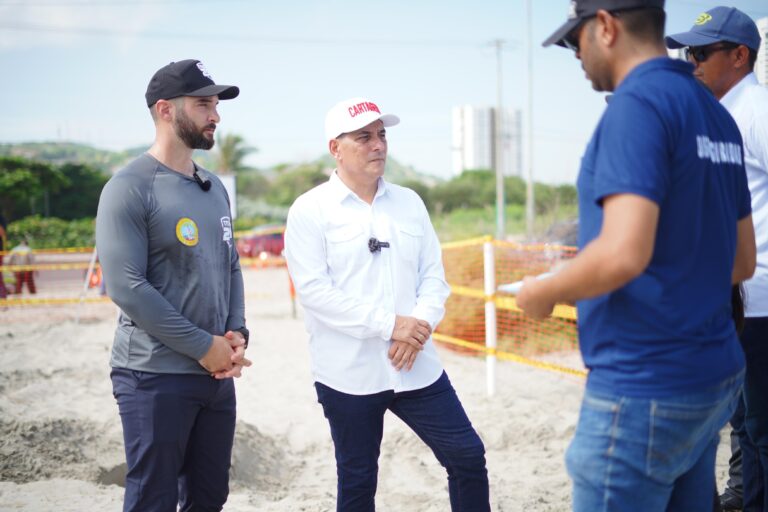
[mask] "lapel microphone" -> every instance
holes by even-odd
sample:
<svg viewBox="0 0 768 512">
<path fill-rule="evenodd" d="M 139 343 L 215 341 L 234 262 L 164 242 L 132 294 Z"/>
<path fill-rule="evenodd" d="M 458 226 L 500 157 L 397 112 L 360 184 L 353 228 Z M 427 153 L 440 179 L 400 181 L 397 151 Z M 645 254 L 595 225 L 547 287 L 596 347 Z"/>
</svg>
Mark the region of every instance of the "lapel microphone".
<svg viewBox="0 0 768 512">
<path fill-rule="evenodd" d="M 379 241 L 375 238 L 370 238 L 368 242 L 368 247 L 370 252 L 373 253 L 379 252 L 383 248 L 389 248 L 390 244 L 387 242 L 383 242 Z"/>
<path fill-rule="evenodd" d="M 196 166 L 195 165 L 195 169 L 193 173 L 193 177 L 194 179 L 202 190 L 206 192 L 210 190 L 211 186 L 211 180 L 205 180 L 204 182 L 198 174 Z"/>
</svg>

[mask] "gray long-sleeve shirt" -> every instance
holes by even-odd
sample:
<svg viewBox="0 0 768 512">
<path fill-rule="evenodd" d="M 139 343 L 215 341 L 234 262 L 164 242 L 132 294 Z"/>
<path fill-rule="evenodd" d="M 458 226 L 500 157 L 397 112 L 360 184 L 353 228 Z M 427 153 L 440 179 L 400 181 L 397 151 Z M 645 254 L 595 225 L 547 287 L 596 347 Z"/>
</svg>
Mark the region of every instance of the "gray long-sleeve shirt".
<svg viewBox="0 0 768 512">
<path fill-rule="evenodd" d="M 158 373 L 208 373 L 198 362 L 210 348 L 213 335 L 223 335 L 226 331 L 245 327 L 243 282 L 232 230 L 229 202 L 225 188 L 215 176 L 201 171 L 200 175 L 212 181 L 211 189 L 206 192 L 191 178 L 166 167 L 146 152 L 113 176 L 103 189 L 99 203 L 96 225 L 96 244 L 108 294 L 121 310 L 115 335 L 110 364 L 115 367 Z"/>
</svg>

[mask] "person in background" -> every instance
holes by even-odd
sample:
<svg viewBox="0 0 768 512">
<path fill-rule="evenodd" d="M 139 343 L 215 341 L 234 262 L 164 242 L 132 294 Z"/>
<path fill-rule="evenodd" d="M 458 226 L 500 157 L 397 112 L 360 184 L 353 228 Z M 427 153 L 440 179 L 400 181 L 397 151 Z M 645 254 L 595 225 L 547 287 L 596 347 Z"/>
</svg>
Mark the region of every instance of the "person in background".
<svg viewBox="0 0 768 512">
<path fill-rule="evenodd" d="M 4 282 L 2 269 L 4 257 L 3 251 L 5 251 L 7 246 L 7 231 L 6 233 L 7 225 L 4 216 L 0 212 L 0 299 L 5 299 L 8 293 Z"/>
<path fill-rule="evenodd" d="M 768 386 L 768 89 L 758 83 L 754 70 L 761 39 L 757 26 L 748 15 L 733 7 L 717 6 L 701 14 L 688 32 L 666 36 L 667 47 L 674 49 L 684 48 L 686 57 L 695 67 L 694 74 L 734 117 L 743 138 L 745 163 L 751 195 L 751 202 L 757 248 L 757 266 L 754 276 L 743 284 L 745 292 L 744 329 L 739 338 L 746 357 L 746 369 L 742 401 L 730 422 L 737 435 L 741 454 L 743 503 L 734 500 L 735 491 L 724 492 L 721 501 L 725 510 L 736 510 L 768 512 Z"/>
<path fill-rule="evenodd" d="M 20 265 L 25 266 L 34 264 L 35 259 L 32 251 L 25 236 L 18 245 L 9 251 L 8 262 L 9 265 Z M 21 294 L 25 283 L 30 294 L 36 294 L 36 287 L 34 278 L 36 270 L 27 269 L 14 271 L 15 280 L 16 280 L 14 294 Z"/>
<path fill-rule="evenodd" d="M 557 302 L 577 303 L 580 350 L 589 374 L 574 437 L 566 453 L 566 466 L 573 483 L 573 509 L 579 512 L 611 510 L 647 512 L 712 510 L 716 452 L 720 430 L 734 412 L 743 381 L 744 359 L 732 317 L 731 286 L 753 275 L 756 253 L 749 192 L 738 127 L 724 107 L 694 78 L 692 64 L 668 58 L 664 42 L 665 13 L 663 0 L 573 0 L 567 21 L 543 43 L 572 48 L 594 89 L 613 93 L 585 151 L 577 182 L 579 197 L 579 252 L 569 265 L 547 278 L 525 278 L 516 304 L 532 318 L 546 318 Z"/>
</svg>

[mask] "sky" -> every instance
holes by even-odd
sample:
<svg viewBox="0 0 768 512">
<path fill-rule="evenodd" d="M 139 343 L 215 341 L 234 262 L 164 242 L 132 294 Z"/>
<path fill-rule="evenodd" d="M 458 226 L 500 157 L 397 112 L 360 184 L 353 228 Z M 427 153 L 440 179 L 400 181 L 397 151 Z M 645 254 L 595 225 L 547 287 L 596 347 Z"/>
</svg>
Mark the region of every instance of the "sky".
<svg viewBox="0 0 768 512">
<path fill-rule="evenodd" d="M 193 58 L 201 60 L 217 83 L 240 86 L 240 97 L 221 103 L 219 133 L 239 134 L 257 150 L 246 163 L 259 167 L 314 159 L 328 151 L 322 132 L 325 112 L 341 99 L 363 96 L 401 118 L 401 124 L 388 130 L 389 155 L 421 172 L 448 178 L 451 172 L 451 108 L 460 105 L 494 106 L 497 102 L 497 56 L 493 41 L 505 41 L 501 55 L 502 101 L 505 108 L 521 108 L 525 118 L 532 112 L 533 138 L 532 166 L 534 181 L 574 184 L 582 152 L 605 106 L 604 95 L 593 91 L 573 53 L 558 47 L 542 48 L 540 43 L 566 20 L 569 0 L 532 0 L 533 110 L 528 110 L 528 19 L 526 0 L 389 0 L 385 2 L 325 0 L 0 0 L 0 142 L 45 141 L 79 142 L 114 151 L 151 143 L 155 132 L 143 97 L 148 81 L 157 69 L 172 61 Z M 719 4 L 696 0 L 666 0 L 668 34 L 688 30 L 698 14 Z M 734 0 L 730 3 L 756 19 L 768 16 L 767 0 Z"/>
</svg>

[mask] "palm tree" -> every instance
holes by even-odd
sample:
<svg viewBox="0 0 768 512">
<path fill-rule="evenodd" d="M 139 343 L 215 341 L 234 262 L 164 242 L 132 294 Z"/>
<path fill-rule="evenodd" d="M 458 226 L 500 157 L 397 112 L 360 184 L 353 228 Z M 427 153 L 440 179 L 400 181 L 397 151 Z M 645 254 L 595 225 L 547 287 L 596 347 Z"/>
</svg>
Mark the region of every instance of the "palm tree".
<svg viewBox="0 0 768 512">
<path fill-rule="evenodd" d="M 218 151 L 216 155 L 217 160 L 216 164 L 217 168 L 217 172 L 224 174 L 234 173 L 235 174 L 239 171 L 247 168 L 243 161 L 247 155 L 256 151 L 256 148 L 246 145 L 245 140 L 242 136 L 235 134 L 222 134 L 217 139 L 216 144 L 218 147 Z"/>
</svg>

